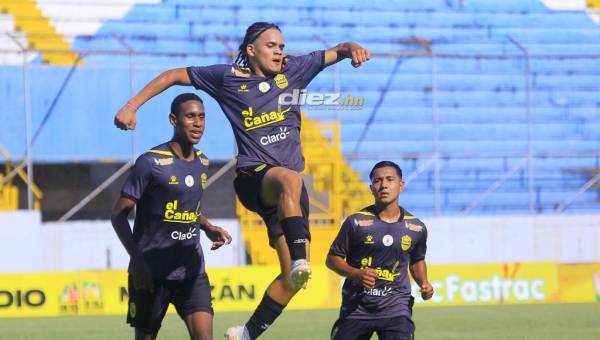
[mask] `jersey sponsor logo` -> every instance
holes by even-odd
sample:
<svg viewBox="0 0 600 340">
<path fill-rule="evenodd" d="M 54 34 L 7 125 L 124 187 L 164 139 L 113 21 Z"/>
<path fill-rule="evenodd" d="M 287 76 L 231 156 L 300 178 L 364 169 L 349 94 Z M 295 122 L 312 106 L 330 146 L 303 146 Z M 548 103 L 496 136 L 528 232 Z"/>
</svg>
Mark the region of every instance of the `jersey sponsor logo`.
<svg viewBox="0 0 600 340">
<path fill-rule="evenodd" d="M 392 236 L 388 234 L 384 236 L 383 235 L 382 241 L 384 245 L 389 247 L 390 246 L 393 244 L 394 240 Z"/>
<path fill-rule="evenodd" d="M 186 186 L 191 187 L 194 185 L 194 180 L 192 176 L 191 175 L 187 175 L 185 178 L 185 182 Z"/>
<path fill-rule="evenodd" d="M 161 158 L 159 159 L 155 158 L 154 161 L 156 165 L 159 165 L 164 166 L 173 164 L 173 158 Z"/>
<path fill-rule="evenodd" d="M 200 158 L 201 164 L 205 166 L 209 166 L 209 160 L 206 158 Z"/>
<path fill-rule="evenodd" d="M 241 84 L 238 89 L 238 92 L 242 93 L 246 93 L 249 92 L 249 88 L 247 84 Z"/>
<path fill-rule="evenodd" d="M 288 87 L 288 81 L 285 75 L 283 74 L 277 74 L 274 78 L 275 83 L 278 88 L 280 89 L 284 89 Z"/>
<path fill-rule="evenodd" d="M 392 288 L 388 286 L 384 286 L 382 289 L 378 288 L 363 288 L 363 291 L 366 295 L 371 296 L 384 297 L 388 295 L 392 290 Z"/>
<path fill-rule="evenodd" d="M 171 202 L 167 202 L 163 221 L 171 223 L 193 223 L 197 221 L 198 216 L 196 212 L 182 211 L 178 211 L 178 199 Z"/>
<path fill-rule="evenodd" d="M 197 228 L 195 227 L 190 227 L 188 231 L 189 232 L 179 231 L 173 231 L 171 234 L 172 239 L 181 241 L 191 239 L 197 236 Z"/>
<path fill-rule="evenodd" d="M 202 173 L 201 176 L 201 183 L 202 189 L 205 189 L 207 184 L 207 175 L 206 173 Z"/>
<path fill-rule="evenodd" d="M 374 221 L 374 220 L 371 219 L 363 220 L 354 219 L 355 225 L 362 227 L 367 227 L 372 225 Z"/>
<path fill-rule="evenodd" d="M 403 251 L 406 251 L 411 247 L 412 243 L 412 238 L 408 235 L 404 235 L 401 239 L 401 247 Z"/>
<path fill-rule="evenodd" d="M 365 238 L 364 244 L 367 244 L 371 245 L 375 243 L 374 240 L 374 239 L 373 235 L 367 235 Z"/>
<path fill-rule="evenodd" d="M 417 232 L 422 232 L 423 226 L 416 224 L 405 222 L 406 226 L 406 228 L 412 231 Z"/>
<path fill-rule="evenodd" d="M 394 281 L 396 277 L 401 275 L 401 272 L 396 272 L 401 262 L 396 261 L 392 269 L 388 269 L 380 266 L 373 268 L 377 274 L 377 278 L 382 280 L 389 281 Z M 370 268 L 373 263 L 373 257 L 369 256 L 361 259 L 361 269 Z"/>
<path fill-rule="evenodd" d="M 287 127 L 280 127 L 279 132 L 274 134 L 263 136 L 259 139 L 261 144 L 266 146 L 267 145 L 274 144 L 286 139 L 287 137 L 290 133 L 290 131 L 287 131 Z"/>
<path fill-rule="evenodd" d="M 176 176 L 172 175 L 174 176 L 170 176 L 168 184 L 171 185 L 175 185 L 179 184 L 179 183 Z"/>
<path fill-rule="evenodd" d="M 285 110 L 281 111 L 277 111 L 265 112 L 255 115 L 252 107 L 249 107 L 248 109 L 241 112 L 243 119 L 244 126 L 246 131 L 248 131 L 270 125 L 279 122 L 286 120 L 286 113 L 292 108 L 289 107 Z"/>
<path fill-rule="evenodd" d="M 258 88 L 261 93 L 265 93 L 269 91 L 270 89 L 270 85 L 266 82 L 260 82 Z"/>
</svg>

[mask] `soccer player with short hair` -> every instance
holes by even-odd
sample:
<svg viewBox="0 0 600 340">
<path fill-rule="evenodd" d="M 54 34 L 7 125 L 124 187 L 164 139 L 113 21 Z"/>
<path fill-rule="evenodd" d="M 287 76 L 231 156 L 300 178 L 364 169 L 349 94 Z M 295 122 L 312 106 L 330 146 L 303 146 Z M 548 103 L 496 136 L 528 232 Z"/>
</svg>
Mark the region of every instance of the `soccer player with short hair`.
<svg viewBox="0 0 600 340">
<path fill-rule="evenodd" d="M 235 63 L 173 69 L 163 73 L 153 80 L 116 114 L 115 123 L 120 129 L 134 129 L 136 122 L 136 110 L 148 100 L 173 85 L 191 85 L 208 93 L 219 103 L 231 125 L 235 136 L 238 150 L 237 161 L 237 176 L 234 183 L 237 196 L 246 208 L 259 214 L 266 223 L 271 246 L 276 249 L 282 272 L 273 280 L 252 317 L 244 326 L 232 327 L 227 332 L 229 339 L 255 339 L 272 324 L 299 289 L 305 286 L 311 274 L 309 262 L 309 249 L 310 235 L 308 223 L 309 204 L 307 192 L 300 174 L 304 168 L 304 159 L 301 152 L 300 141 L 301 111 L 298 103 L 287 104 L 281 99 L 291 97 L 295 91 L 305 88 L 316 75 L 326 67 L 349 57 L 353 66 L 357 67 L 369 59 L 369 52 L 356 43 L 348 42 L 323 51 L 317 51 L 301 56 L 285 56 L 283 35 L 279 27 L 272 23 L 258 22 L 248 26 Z"/>
<path fill-rule="evenodd" d="M 195 94 L 187 93 L 177 96 L 172 102 L 169 120 L 174 129 L 174 134 L 171 140 L 152 149 L 139 157 L 122 188 L 120 197 L 115 204 L 111 220 L 116 233 L 130 256 L 128 293 L 129 291 L 129 307 L 127 321 L 135 330 L 135 339 L 155 339 L 169 304 L 173 304 L 186 325 L 191 339 L 198 340 L 211 340 L 213 315 L 211 289 L 205 269 L 204 257 L 200 242 L 200 230 L 204 230 L 208 238 L 213 241 L 212 250 L 231 242 L 231 236 L 222 228 L 211 224 L 200 212 L 200 203 L 206 183 L 209 162 L 207 157 L 193 146 L 199 142 L 205 127 L 205 115 L 203 101 Z M 132 233 L 127 217 L 135 205 L 137 209 Z"/>
<path fill-rule="evenodd" d="M 399 195 L 404 189 L 401 169 L 397 164 L 389 161 L 383 161 L 376 164 L 370 173 L 371 189 L 376 203 L 348 217 L 343 224 L 329 251 L 326 264 L 330 269 L 341 275 L 346 277 L 342 291 L 342 302 L 339 318 L 332 328 L 331 339 L 337 340 L 356 339 L 370 339 L 374 331 L 380 340 L 410 340 L 414 338 L 414 325 L 411 319 L 414 299 L 411 295 L 411 287 L 407 268 L 421 289 L 421 296 L 425 301 L 433 296 L 433 288 L 428 280 L 425 260 L 427 233 L 425 224 L 398 205 Z"/>
</svg>

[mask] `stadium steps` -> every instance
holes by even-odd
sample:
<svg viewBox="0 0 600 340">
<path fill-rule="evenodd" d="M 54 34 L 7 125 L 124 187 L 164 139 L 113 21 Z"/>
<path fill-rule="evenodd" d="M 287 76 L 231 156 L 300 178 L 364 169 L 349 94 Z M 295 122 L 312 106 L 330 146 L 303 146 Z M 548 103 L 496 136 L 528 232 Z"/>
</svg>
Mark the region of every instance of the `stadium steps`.
<svg viewBox="0 0 600 340">
<path fill-rule="evenodd" d="M 17 186 L 11 184 L 11 180 L 6 184 L 0 186 L 0 211 L 14 211 L 18 209 L 19 197 L 19 190 Z M 4 174 L 0 174 L 0 182 L 2 182 L 4 178 Z"/>
<path fill-rule="evenodd" d="M 26 34 L 30 48 L 44 50 L 57 50 L 42 53 L 41 57 L 42 61 L 52 65 L 72 65 L 78 58 L 77 54 L 69 51 L 70 45 L 56 30 L 50 22 L 49 18 L 44 16 L 34 0 L 0 0 L 0 12 L 13 15 L 16 29 Z"/>
</svg>

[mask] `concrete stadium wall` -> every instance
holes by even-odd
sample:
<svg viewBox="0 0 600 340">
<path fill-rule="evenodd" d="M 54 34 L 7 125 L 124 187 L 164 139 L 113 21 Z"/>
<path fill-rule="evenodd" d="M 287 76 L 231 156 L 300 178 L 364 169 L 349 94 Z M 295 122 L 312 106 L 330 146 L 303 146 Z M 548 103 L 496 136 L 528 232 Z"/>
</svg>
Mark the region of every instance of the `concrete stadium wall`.
<svg viewBox="0 0 600 340">
<path fill-rule="evenodd" d="M 109 221 L 76 221 L 61 223 L 54 222 L 42 223 L 39 212 L 12 212 L 10 213 L 0 213 L 0 232 L 3 236 L 0 242 L 0 273 L 63 271 L 72 271 L 86 269 L 94 270 L 109 269 L 122 269 L 127 268 L 129 257 L 117 237 Z M 245 264 L 245 254 L 242 246 L 238 222 L 232 219 L 215 219 L 211 222 L 227 229 L 234 239 L 231 245 L 215 251 L 210 251 L 210 241 L 204 236 L 200 237 L 207 266 L 222 267 L 236 266 Z"/>
<path fill-rule="evenodd" d="M 538 215 L 540 216 L 449 217 L 424 219 L 429 231 L 427 262 L 433 264 L 453 264 L 548 261 L 562 263 L 591 263 L 600 262 L 600 215 Z M 18 212 L 0 213 L 0 273 L 118 269 L 127 268 L 128 257 L 116 236 L 109 221 L 77 221 L 62 223 L 42 223 L 38 212 Z M 218 251 L 211 251 L 206 237 L 201 237 L 208 267 L 227 267 L 245 264 L 245 253 L 237 219 L 221 219 L 213 222 L 227 228 L 234 238 L 233 244 Z"/>
</svg>

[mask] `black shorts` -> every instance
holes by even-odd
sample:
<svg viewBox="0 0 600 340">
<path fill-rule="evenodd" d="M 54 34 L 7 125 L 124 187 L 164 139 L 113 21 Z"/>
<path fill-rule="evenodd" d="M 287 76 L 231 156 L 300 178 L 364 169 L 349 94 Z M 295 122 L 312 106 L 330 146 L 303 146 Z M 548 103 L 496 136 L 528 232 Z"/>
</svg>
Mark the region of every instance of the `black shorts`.
<svg viewBox="0 0 600 340">
<path fill-rule="evenodd" d="M 274 167 L 273 165 L 264 164 L 262 165 L 237 169 L 237 175 L 234 181 L 234 188 L 239 199 L 246 209 L 257 213 L 263 220 L 266 226 L 270 245 L 274 247 L 274 241 L 284 233 L 280 224 L 277 211 L 277 206 L 267 207 L 261 202 L 260 195 L 262 180 L 268 170 Z M 303 217 L 308 229 L 309 201 L 308 194 L 303 181 L 300 202 Z"/>
<path fill-rule="evenodd" d="M 136 290 L 133 285 L 132 277 L 130 274 L 128 279 L 129 299 L 127 321 L 131 326 L 147 334 L 153 334 L 157 333 L 161 326 L 162 321 L 167 311 L 170 302 L 175 306 L 177 312 L 182 319 L 195 312 L 202 311 L 214 314 L 212 306 L 211 289 L 207 275 L 204 273 L 199 275 L 180 280 L 165 280 L 153 279 L 154 290 L 151 294 L 149 290 Z"/>
<path fill-rule="evenodd" d="M 331 333 L 331 340 L 369 340 L 374 332 L 377 333 L 378 339 L 383 340 L 413 340 L 415 328 L 414 324 L 411 319 L 405 316 L 391 318 L 366 320 L 358 319 L 338 319 L 333 326 Z"/>
</svg>

